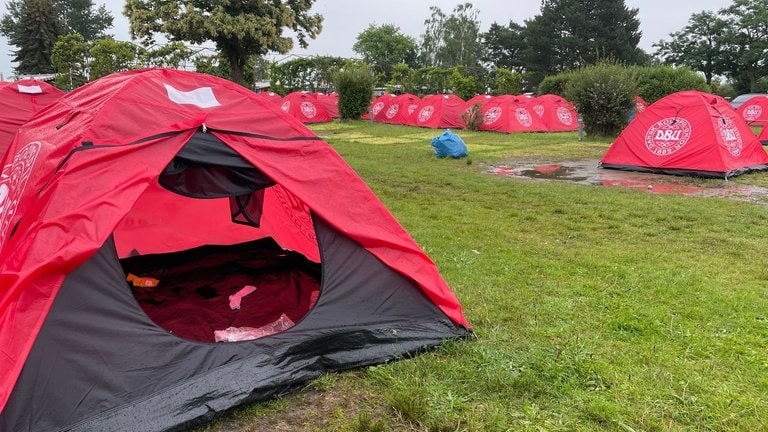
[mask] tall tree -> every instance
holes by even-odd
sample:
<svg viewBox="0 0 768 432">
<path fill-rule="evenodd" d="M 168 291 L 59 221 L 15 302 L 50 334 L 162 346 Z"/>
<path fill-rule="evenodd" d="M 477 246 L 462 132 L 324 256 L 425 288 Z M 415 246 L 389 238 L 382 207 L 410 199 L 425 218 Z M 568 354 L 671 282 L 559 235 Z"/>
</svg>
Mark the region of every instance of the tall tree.
<svg viewBox="0 0 768 432">
<path fill-rule="evenodd" d="M 521 54 L 521 58 L 527 69 L 537 73 L 542 77 L 547 74 L 555 73 L 595 63 L 601 59 L 611 59 L 630 64 L 639 64 L 647 61 L 647 56 L 638 46 L 642 34 L 639 29 L 638 8 L 628 9 L 624 0 L 543 0 L 541 12 L 532 19 L 525 21 L 525 48 Z"/>
<path fill-rule="evenodd" d="M 113 17 L 103 4 L 96 9 L 92 0 L 55 0 L 59 12 L 63 31 L 65 34 L 72 33 L 77 33 L 83 36 L 85 41 L 91 41 L 108 36 L 105 32 L 113 26 Z"/>
<path fill-rule="evenodd" d="M 415 66 L 417 46 L 416 42 L 412 37 L 402 34 L 399 27 L 389 24 L 378 26 L 371 24 L 368 28 L 359 33 L 356 41 L 352 48 L 357 53 L 361 55 L 364 62 L 370 65 L 375 72 L 382 75 L 384 81 L 391 79 L 391 72 L 394 65 L 402 63 L 411 66 Z"/>
<path fill-rule="evenodd" d="M 38 74 L 54 72 L 51 60 L 51 54 L 53 47 L 61 33 L 61 26 L 58 14 L 54 6 L 53 0 L 22 0 L 7 3 L 8 12 L 0 21 L 0 34 L 7 37 L 10 45 L 18 48 L 14 53 L 13 61 L 17 64 L 15 70 L 17 74 Z"/>
<path fill-rule="evenodd" d="M 129 18 L 131 38 L 141 38 L 145 45 L 152 45 L 156 34 L 162 34 L 172 41 L 185 41 L 200 44 L 210 41 L 214 43 L 217 49 L 229 62 L 233 81 L 243 84 L 243 69 L 250 58 L 256 55 L 262 56 L 270 52 L 286 53 L 293 48 L 293 38 L 283 35 L 283 31 L 289 29 L 293 31 L 301 47 L 308 47 L 308 38 L 314 39 L 322 29 L 322 17 L 318 14 L 310 14 L 311 7 L 315 0 L 292 0 L 287 2 L 258 0 L 246 0 L 235 2 L 224 0 L 203 1 L 167 0 L 126 0 L 123 14 Z"/>
<path fill-rule="evenodd" d="M 21 74 L 36 73 L 48 73 L 53 71 L 51 56 L 53 47 L 61 35 L 79 33 L 87 42 L 105 36 L 105 31 L 112 26 L 113 18 L 104 5 L 96 10 L 91 0 L 12 0 L 7 3 L 8 12 L 0 19 L 0 34 L 9 38 L 9 44 L 18 48 L 14 61 L 18 64 L 16 71 Z"/>
<path fill-rule="evenodd" d="M 733 0 L 732 5 L 719 11 L 722 18 L 725 22 L 722 39 L 723 43 L 721 53 L 727 63 L 728 74 L 734 82 L 736 87 L 744 91 L 754 92 L 759 78 L 768 76 L 768 60 L 765 55 L 768 50 L 768 0 Z"/>
<path fill-rule="evenodd" d="M 424 66 L 451 67 L 457 66 L 472 67 L 478 66 L 483 54 L 483 48 L 480 38 L 480 23 L 478 18 L 479 12 L 471 3 L 464 3 L 456 6 L 451 14 L 447 16 L 439 7 L 433 6 L 429 7 L 432 13 L 429 19 L 425 20 L 425 32 L 422 37 L 420 60 Z"/>
<path fill-rule="evenodd" d="M 524 49 L 525 45 L 523 38 L 524 27 L 511 21 L 506 27 L 495 23 L 492 24 L 487 32 L 481 34 L 481 42 L 484 48 L 485 55 L 482 60 L 497 67 L 521 72 L 525 69 L 519 58 L 520 52 Z"/>
<path fill-rule="evenodd" d="M 665 64 L 676 66 L 687 66 L 704 74 L 707 84 L 711 85 L 714 75 L 725 72 L 725 64 L 723 60 L 723 38 L 727 25 L 725 21 L 712 12 L 706 11 L 692 15 L 687 24 L 681 31 L 670 33 L 671 41 L 662 40 L 652 45 L 656 48 L 655 56 L 660 57 Z"/>
</svg>

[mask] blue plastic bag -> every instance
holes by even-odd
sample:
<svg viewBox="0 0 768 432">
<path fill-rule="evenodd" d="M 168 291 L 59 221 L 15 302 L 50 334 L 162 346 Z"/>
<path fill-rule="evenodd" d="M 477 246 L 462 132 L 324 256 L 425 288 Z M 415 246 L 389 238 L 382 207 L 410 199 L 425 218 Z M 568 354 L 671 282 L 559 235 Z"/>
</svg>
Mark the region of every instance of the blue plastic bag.
<svg viewBox="0 0 768 432">
<path fill-rule="evenodd" d="M 434 147 L 435 156 L 439 158 L 449 157 L 456 158 L 460 158 L 468 155 L 468 153 L 466 145 L 460 137 L 449 130 L 446 130 L 445 132 L 431 140 L 431 146 Z"/>
</svg>

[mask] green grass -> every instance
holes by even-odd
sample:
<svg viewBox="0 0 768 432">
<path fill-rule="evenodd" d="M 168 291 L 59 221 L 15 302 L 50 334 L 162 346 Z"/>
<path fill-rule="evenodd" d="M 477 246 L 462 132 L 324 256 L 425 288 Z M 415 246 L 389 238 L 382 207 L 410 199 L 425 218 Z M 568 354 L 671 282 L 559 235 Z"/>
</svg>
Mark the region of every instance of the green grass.
<svg viewBox="0 0 768 432">
<path fill-rule="evenodd" d="M 744 431 L 765 430 L 768 420 L 768 269 L 765 265 L 768 207 L 730 199 L 653 194 L 636 190 L 506 178 L 485 173 L 488 166 L 519 161 L 557 162 L 580 159 L 599 159 L 611 142 L 578 141 L 575 133 L 515 134 L 457 131 L 469 147 L 468 159 L 435 159 L 429 140 L 443 131 L 358 122 L 320 124 L 311 127 L 346 159 L 434 261 L 459 298 L 478 338 L 450 344 L 415 358 L 336 375 L 278 402 L 257 404 L 217 421 L 205 430 L 275 430 L 280 418 L 308 409 L 312 415 L 333 419 L 328 423 L 305 422 L 305 431 Z M 348 394 L 352 388 L 366 395 L 355 412 L 337 404 L 304 405 L 301 398 L 319 392 L 327 396 Z M 768 186 L 768 173 L 752 173 L 732 180 L 746 184 Z M 262 429 L 248 429 L 249 421 Z"/>
</svg>

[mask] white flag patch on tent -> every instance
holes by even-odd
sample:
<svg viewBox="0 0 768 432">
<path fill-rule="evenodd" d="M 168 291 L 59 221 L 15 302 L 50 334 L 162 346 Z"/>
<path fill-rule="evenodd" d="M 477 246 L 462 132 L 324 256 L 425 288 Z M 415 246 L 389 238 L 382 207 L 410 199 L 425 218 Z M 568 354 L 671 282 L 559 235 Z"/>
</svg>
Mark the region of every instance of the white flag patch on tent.
<svg viewBox="0 0 768 432">
<path fill-rule="evenodd" d="M 201 108 L 209 108 L 221 105 L 214 95 L 212 88 L 208 87 L 204 87 L 188 91 L 181 91 L 167 84 L 164 84 L 168 94 L 169 99 L 173 102 L 179 104 L 190 104 L 195 105 Z"/>
<path fill-rule="evenodd" d="M 30 86 L 20 85 L 21 84 L 17 85 L 19 93 L 32 94 L 39 94 L 44 93 L 39 85 L 32 85 Z"/>
</svg>

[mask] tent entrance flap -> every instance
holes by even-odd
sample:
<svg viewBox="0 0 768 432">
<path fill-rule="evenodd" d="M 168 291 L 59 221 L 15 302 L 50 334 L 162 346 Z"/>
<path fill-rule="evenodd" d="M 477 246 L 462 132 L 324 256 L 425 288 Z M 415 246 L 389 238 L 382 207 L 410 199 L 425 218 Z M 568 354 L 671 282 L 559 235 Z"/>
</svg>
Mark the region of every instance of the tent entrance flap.
<svg viewBox="0 0 768 432">
<path fill-rule="evenodd" d="M 205 342 L 215 342 L 217 334 L 231 327 L 253 335 L 259 335 L 278 324 L 280 328 L 296 323 L 304 317 L 318 297 L 320 286 L 320 266 L 295 253 L 283 250 L 269 238 L 232 246 L 207 246 L 181 252 L 138 256 L 120 260 L 126 275 L 157 280 L 157 286 L 146 286 L 139 282 L 132 287 L 134 296 L 148 317 L 160 327 L 181 338 Z"/>
</svg>

